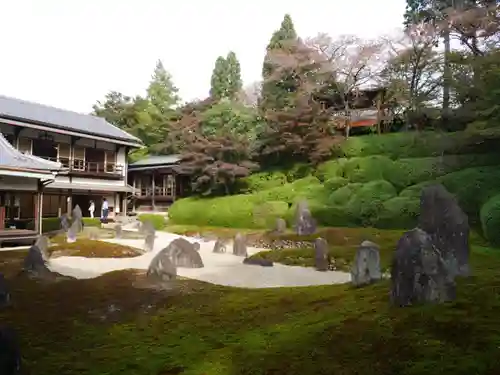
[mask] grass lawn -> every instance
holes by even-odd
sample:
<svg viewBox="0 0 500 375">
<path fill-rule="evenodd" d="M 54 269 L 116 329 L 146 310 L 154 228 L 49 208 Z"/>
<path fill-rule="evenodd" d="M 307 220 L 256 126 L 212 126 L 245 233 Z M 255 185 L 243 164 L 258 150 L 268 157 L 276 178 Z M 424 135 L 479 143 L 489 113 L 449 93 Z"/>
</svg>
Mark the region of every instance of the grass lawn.
<svg viewBox="0 0 500 375">
<path fill-rule="evenodd" d="M 72 280 L 53 283 L 37 282 L 17 276 L 25 251 L 0 252 L 0 271 L 6 274 L 12 290 L 13 306 L 0 311 L 0 322 L 13 326 L 20 333 L 24 361 L 33 375 L 60 374 L 202 375 L 299 374 L 371 375 L 376 374 L 412 375 L 435 374 L 500 374 L 499 348 L 500 344 L 500 251 L 475 245 L 471 257 L 473 276 L 458 281 L 458 301 L 443 305 L 393 309 L 388 303 L 389 282 L 385 281 L 365 288 L 354 289 L 347 285 L 251 290 L 221 287 L 190 280 L 179 280 L 170 291 L 159 291 L 144 287 L 144 274 L 130 271 L 114 272 L 92 280 Z M 343 233 L 363 237 L 367 233 L 330 229 L 332 243 Z M 380 232 L 383 239 L 396 238 L 396 232 Z M 347 240 L 333 245 L 349 248 Z"/>
</svg>

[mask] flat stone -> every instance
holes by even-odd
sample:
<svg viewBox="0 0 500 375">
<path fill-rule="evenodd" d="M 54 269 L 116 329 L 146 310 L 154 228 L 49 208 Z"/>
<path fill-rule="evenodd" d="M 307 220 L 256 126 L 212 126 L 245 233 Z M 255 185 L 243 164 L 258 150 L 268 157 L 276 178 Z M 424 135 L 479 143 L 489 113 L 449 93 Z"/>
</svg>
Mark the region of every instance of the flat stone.
<svg viewBox="0 0 500 375">
<path fill-rule="evenodd" d="M 243 264 L 260 266 L 265 267 L 272 267 L 275 265 L 274 264 L 271 260 L 260 258 L 248 258 L 248 257 L 243 260 Z"/>
</svg>

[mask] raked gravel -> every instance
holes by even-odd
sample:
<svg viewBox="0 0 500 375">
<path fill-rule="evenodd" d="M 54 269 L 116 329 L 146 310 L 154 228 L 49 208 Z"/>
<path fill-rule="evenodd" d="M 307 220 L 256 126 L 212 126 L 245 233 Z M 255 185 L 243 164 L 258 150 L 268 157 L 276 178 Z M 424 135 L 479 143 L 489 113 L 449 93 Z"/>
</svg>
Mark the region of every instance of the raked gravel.
<svg viewBox="0 0 500 375">
<path fill-rule="evenodd" d="M 350 281 L 350 273 L 335 271 L 319 272 L 312 268 L 293 266 L 287 266 L 275 263 L 273 267 L 265 267 L 241 264 L 244 258 L 232 255 L 232 244 L 227 245 L 227 254 L 216 254 L 212 253 L 215 241 L 200 241 L 200 251 L 205 267 L 196 269 L 178 268 L 177 272 L 179 276 L 185 277 L 220 285 L 250 288 L 288 287 L 301 286 L 322 285 L 346 283 Z M 51 259 L 48 263 L 49 268 L 64 275 L 75 277 L 81 279 L 93 278 L 112 271 L 127 269 L 135 269 L 146 270 L 154 256 L 176 238 L 182 237 L 191 242 L 197 241 L 196 239 L 163 232 L 157 232 L 154 248 L 152 252 L 133 258 L 108 258 L 60 257 Z M 110 239 L 105 241 L 143 249 L 145 240 L 125 239 Z M 251 255 L 263 249 L 248 247 L 248 254 Z"/>
</svg>

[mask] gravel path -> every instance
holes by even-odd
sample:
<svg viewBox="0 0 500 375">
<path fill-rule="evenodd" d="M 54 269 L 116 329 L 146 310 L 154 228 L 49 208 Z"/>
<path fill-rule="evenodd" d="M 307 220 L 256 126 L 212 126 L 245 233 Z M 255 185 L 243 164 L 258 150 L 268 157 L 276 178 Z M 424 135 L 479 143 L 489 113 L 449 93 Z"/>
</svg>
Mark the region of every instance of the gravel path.
<svg viewBox="0 0 500 375">
<path fill-rule="evenodd" d="M 350 273 L 336 271 L 320 272 L 311 268 L 288 266 L 277 264 L 272 267 L 265 267 L 242 264 L 243 258 L 232 255 L 232 247 L 228 245 L 226 254 L 216 254 L 212 253 L 214 241 L 205 242 L 201 241 L 200 251 L 205 267 L 197 269 L 178 268 L 178 275 L 184 277 L 195 279 L 215 284 L 238 287 L 255 288 L 306 286 L 345 283 L 350 281 Z M 48 265 L 50 269 L 65 275 L 80 278 L 92 278 L 111 271 L 127 269 L 147 269 L 153 257 L 174 239 L 182 236 L 158 231 L 153 252 L 134 258 L 107 258 L 62 257 L 51 259 Z M 144 240 L 119 239 L 106 240 L 106 241 L 143 249 Z M 249 256 L 262 249 L 248 248 Z M 192 242 L 197 241 L 189 237 L 183 237 Z"/>
</svg>

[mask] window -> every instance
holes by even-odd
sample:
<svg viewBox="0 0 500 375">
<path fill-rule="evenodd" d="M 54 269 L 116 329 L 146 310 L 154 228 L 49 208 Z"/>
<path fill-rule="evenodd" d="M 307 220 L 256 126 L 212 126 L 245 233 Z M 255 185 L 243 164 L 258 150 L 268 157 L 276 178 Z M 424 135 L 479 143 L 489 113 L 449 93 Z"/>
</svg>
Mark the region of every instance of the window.
<svg viewBox="0 0 500 375">
<path fill-rule="evenodd" d="M 68 167 L 71 153 L 71 148 L 69 144 L 59 144 L 58 147 L 58 160 L 64 167 Z"/>
<path fill-rule="evenodd" d="M 74 146 L 73 149 L 73 169 L 78 170 L 85 170 L 85 148 L 81 146 Z"/>
<path fill-rule="evenodd" d="M 113 173 L 116 172 L 116 153 L 112 151 L 106 151 L 105 154 L 105 171 L 109 173 Z"/>
</svg>

